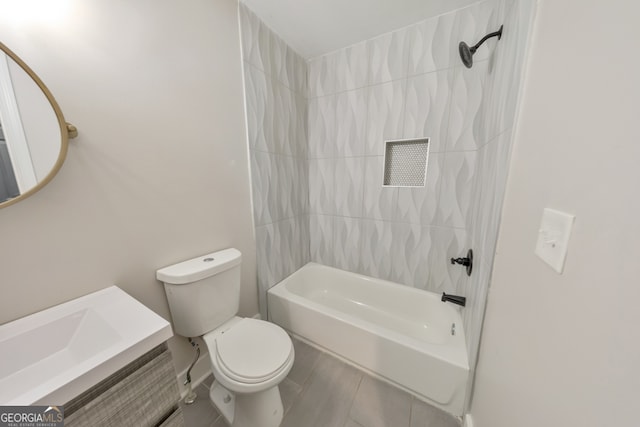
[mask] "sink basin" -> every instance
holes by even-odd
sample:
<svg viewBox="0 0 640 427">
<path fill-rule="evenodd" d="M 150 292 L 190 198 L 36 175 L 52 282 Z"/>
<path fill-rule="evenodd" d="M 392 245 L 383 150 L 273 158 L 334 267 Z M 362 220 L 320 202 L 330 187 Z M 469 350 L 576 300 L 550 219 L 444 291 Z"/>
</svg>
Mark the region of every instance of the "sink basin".
<svg viewBox="0 0 640 427">
<path fill-rule="evenodd" d="M 113 286 L 0 326 L 0 405 L 62 405 L 115 372 L 172 336 L 171 324 L 117 287 Z"/>
</svg>

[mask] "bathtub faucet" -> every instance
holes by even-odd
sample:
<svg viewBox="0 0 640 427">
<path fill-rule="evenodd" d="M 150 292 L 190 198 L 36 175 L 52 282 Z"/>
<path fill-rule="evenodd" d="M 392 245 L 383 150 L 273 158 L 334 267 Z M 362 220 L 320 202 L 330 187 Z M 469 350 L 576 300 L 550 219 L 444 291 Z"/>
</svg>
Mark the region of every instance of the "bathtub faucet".
<svg viewBox="0 0 640 427">
<path fill-rule="evenodd" d="M 451 295 L 447 295 L 447 294 L 443 292 L 441 300 L 443 302 L 450 302 L 464 307 L 466 303 L 466 298 L 462 296 Z"/>
</svg>

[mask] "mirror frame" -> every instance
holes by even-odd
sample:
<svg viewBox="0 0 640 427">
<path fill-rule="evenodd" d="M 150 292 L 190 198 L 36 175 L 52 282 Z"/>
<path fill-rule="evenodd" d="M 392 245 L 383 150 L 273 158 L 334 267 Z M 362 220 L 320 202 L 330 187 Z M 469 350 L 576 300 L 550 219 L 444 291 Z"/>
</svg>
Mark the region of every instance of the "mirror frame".
<svg viewBox="0 0 640 427">
<path fill-rule="evenodd" d="M 66 123 L 62 112 L 57 102 L 47 87 L 31 68 L 12 51 L 0 41 L 0 50 L 17 63 L 31 78 L 42 91 L 50 104 L 56 116 L 57 121 L 60 128 L 61 144 L 59 154 L 56 162 L 49 173 L 34 187 L 16 197 L 0 203 L 0 209 L 16 203 L 36 193 L 51 181 L 61 168 L 66 158 L 70 137 L 74 137 L 76 131 L 74 126 Z"/>
</svg>

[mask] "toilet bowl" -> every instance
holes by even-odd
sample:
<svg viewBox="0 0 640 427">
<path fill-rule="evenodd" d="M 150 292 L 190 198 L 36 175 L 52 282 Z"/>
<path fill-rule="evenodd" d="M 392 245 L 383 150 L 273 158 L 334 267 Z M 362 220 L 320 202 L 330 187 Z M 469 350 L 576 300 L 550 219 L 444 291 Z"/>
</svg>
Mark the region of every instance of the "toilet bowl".
<svg viewBox="0 0 640 427">
<path fill-rule="evenodd" d="M 278 385 L 290 371 L 294 360 L 293 344 L 285 331 L 277 325 L 257 319 L 236 317 L 239 307 L 241 253 L 235 249 L 227 249 L 189 260 L 158 270 L 155 276 L 163 282 L 169 305 L 175 332 L 185 337 L 202 337 L 207 347 L 212 370 L 215 380 L 210 390 L 210 399 L 231 427 L 279 427 L 283 417 L 283 407 Z"/>
<path fill-rule="evenodd" d="M 205 334 L 203 338 L 209 351 L 209 356 L 215 381 L 211 388 L 210 397 L 214 405 L 232 427 L 278 427 L 283 418 L 283 408 L 279 392 L 278 385 L 290 371 L 294 360 L 294 351 L 290 338 L 283 329 L 271 323 L 254 319 L 236 317 L 210 333 Z"/>
</svg>

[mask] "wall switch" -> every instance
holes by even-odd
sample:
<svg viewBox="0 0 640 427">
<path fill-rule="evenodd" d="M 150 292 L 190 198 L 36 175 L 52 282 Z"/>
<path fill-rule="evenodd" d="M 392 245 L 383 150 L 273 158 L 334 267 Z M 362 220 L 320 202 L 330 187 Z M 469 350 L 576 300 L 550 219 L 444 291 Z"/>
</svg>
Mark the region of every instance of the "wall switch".
<svg viewBox="0 0 640 427">
<path fill-rule="evenodd" d="M 571 231 L 575 216 L 551 209 L 545 208 L 543 214 L 535 251 L 536 255 L 553 268 L 557 273 L 562 273 L 568 248 L 568 244 Z"/>
</svg>

